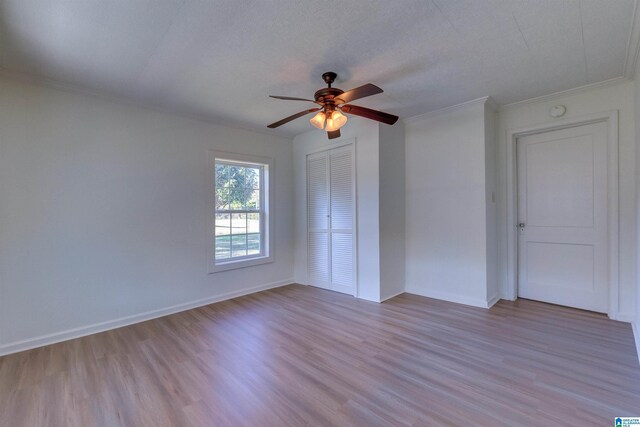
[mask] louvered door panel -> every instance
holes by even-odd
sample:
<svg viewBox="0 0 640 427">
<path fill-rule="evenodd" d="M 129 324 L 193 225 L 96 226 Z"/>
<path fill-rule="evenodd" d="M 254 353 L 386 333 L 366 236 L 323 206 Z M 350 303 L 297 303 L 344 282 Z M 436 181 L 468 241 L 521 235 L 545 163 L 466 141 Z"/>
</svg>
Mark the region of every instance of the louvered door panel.
<svg viewBox="0 0 640 427">
<path fill-rule="evenodd" d="M 353 293 L 354 269 L 353 244 L 353 237 L 352 233 L 348 233 L 332 232 L 331 257 L 331 266 L 332 288 L 334 290 L 346 293 Z"/>
<path fill-rule="evenodd" d="M 328 288 L 330 284 L 329 255 L 329 234 L 326 232 L 310 232 L 308 235 L 308 274 L 310 283 L 316 286 Z"/>
<path fill-rule="evenodd" d="M 330 158 L 330 182 L 331 230 L 353 230 L 353 194 L 352 151 L 350 147 L 345 147 L 348 149 L 338 149 L 331 153 Z"/>
<path fill-rule="evenodd" d="M 310 284 L 325 288 L 330 288 L 330 242 L 329 219 L 329 158 L 326 152 L 307 156 L 307 205 L 308 227 L 308 279 Z"/>
<path fill-rule="evenodd" d="M 329 205 L 328 170 L 328 157 L 324 152 L 319 155 L 308 156 L 307 165 L 307 182 L 308 204 L 308 226 L 309 230 L 328 230 Z"/>
</svg>

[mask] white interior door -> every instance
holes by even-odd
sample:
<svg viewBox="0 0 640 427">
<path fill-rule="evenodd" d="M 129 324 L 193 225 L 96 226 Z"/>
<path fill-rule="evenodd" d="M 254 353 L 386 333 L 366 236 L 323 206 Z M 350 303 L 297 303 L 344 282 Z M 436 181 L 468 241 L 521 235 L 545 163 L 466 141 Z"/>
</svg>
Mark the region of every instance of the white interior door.
<svg viewBox="0 0 640 427">
<path fill-rule="evenodd" d="M 308 275 L 309 283 L 316 286 L 353 295 L 355 290 L 355 219 L 354 155 L 352 146 L 347 146 L 307 156 L 308 232 Z"/>
<path fill-rule="evenodd" d="M 520 297 L 600 312 L 607 312 L 608 302 L 607 193 L 607 123 L 597 123 L 521 137 L 517 140 L 518 175 L 518 293 Z"/>
</svg>

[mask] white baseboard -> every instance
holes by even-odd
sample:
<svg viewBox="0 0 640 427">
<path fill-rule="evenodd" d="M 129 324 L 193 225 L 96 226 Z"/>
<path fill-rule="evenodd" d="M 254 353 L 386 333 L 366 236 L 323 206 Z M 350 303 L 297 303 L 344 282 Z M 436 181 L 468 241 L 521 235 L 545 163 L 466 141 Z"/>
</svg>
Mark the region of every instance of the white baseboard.
<svg viewBox="0 0 640 427">
<path fill-rule="evenodd" d="M 380 302 L 383 302 L 390 299 L 402 294 L 406 292 L 404 290 L 400 290 L 402 291 L 397 292 L 385 297 L 381 298 Z"/>
<path fill-rule="evenodd" d="M 612 314 L 608 314 L 608 317 L 613 320 L 630 323 L 633 322 L 635 316 L 631 313 L 621 312 L 617 312 Z M 510 296 L 505 294 L 501 294 L 501 296 L 497 299 L 501 299 L 511 301 L 516 301 L 517 297 L 513 298 Z"/>
<path fill-rule="evenodd" d="M 107 321 L 40 336 L 10 343 L 0 346 L 0 356 L 35 348 L 89 335 L 141 322 L 187 310 L 238 297 L 249 294 L 295 283 L 293 279 L 289 279 L 281 281 L 274 282 L 223 294 L 204 298 L 189 302 Z"/>
<path fill-rule="evenodd" d="M 377 303 L 381 303 L 380 299 L 378 298 L 371 298 L 357 294 L 359 295 L 354 295 L 355 298 L 363 300 Z"/>
<path fill-rule="evenodd" d="M 501 292 L 499 300 L 500 299 L 511 301 L 515 301 L 517 298 L 517 296 L 509 295 L 505 293 L 502 293 Z"/>
<path fill-rule="evenodd" d="M 490 302 L 480 298 L 475 298 L 461 295 L 438 291 L 419 289 L 413 287 L 409 287 L 405 290 L 408 293 L 451 302 L 472 306 L 484 308 L 490 308 L 492 304 Z M 499 296 L 495 296 L 496 300 L 494 303 L 499 299 Z"/>
<path fill-rule="evenodd" d="M 632 326 L 633 334 L 635 339 L 636 351 L 638 356 L 638 360 L 640 364 L 640 319 L 636 319 L 635 322 L 632 322 Z"/>
<path fill-rule="evenodd" d="M 501 299 L 501 295 L 497 294 L 496 295 L 488 299 L 487 304 L 487 308 L 491 308 L 494 305 Z"/>
<path fill-rule="evenodd" d="M 613 315 L 608 315 L 609 318 L 613 320 L 624 322 L 631 323 L 633 322 L 635 317 L 634 314 L 630 313 L 626 313 L 616 312 L 618 313 L 613 313 Z"/>
</svg>

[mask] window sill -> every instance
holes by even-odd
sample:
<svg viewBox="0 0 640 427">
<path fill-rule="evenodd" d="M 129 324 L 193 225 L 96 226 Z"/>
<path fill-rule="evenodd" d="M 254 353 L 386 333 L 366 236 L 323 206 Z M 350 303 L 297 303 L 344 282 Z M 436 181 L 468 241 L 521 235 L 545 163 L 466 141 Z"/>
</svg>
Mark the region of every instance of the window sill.
<svg viewBox="0 0 640 427">
<path fill-rule="evenodd" d="M 263 256 L 249 259 L 232 261 L 224 262 L 217 263 L 212 265 L 209 270 L 209 274 L 243 268 L 265 264 L 274 262 L 273 256 Z"/>
</svg>

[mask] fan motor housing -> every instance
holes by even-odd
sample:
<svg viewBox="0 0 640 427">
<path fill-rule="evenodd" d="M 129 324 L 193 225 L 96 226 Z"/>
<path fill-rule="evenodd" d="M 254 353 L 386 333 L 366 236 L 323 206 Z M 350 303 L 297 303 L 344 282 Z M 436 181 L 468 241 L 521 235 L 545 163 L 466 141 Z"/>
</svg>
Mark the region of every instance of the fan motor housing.
<svg viewBox="0 0 640 427">
<path fill-rule="evenodd" d="M 333 99 L 343 93 L 345 92 L 338 88 L 324 88 L 315 92 L 314 97 L 317 102 L 325 103 L 326 102 L 333 103 Z"/>
</svg>

